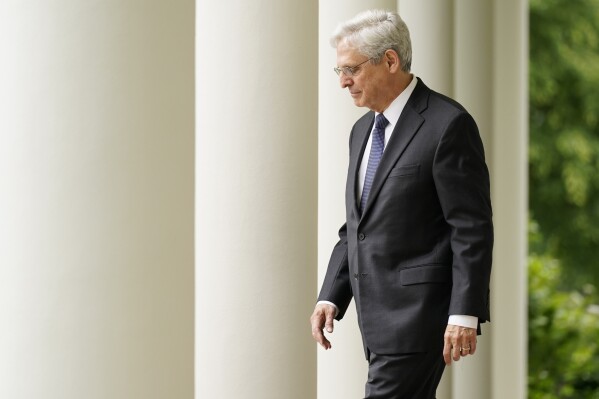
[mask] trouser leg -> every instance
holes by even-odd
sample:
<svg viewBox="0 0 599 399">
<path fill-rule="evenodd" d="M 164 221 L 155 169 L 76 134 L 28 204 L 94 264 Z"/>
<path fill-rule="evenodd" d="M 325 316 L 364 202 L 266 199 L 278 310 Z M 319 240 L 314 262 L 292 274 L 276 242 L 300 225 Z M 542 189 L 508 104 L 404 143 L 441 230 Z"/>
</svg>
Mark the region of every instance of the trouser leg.
<svg viewBox="0 0 599 399">
<path fill-rule="evenodd" d="M 441 350 L 432 352 L 392 355 L 380 355 L 370 352 L 368 379 L 365 389 L 366 394 L 365 399 L 434 399 L 437 387 L 442 376 L 445 366 Z"/>
</svg>

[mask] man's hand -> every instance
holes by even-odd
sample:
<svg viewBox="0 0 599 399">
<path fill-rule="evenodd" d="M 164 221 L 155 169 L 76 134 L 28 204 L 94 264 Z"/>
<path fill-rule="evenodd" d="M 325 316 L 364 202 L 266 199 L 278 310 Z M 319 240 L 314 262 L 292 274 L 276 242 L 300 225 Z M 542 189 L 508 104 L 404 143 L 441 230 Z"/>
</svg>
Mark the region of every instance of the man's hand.
<svg viewBox="0 0 599 399">
<path fill-rule="evenodd" d="M 331 348 L 331 342 L 324 336 L 323 327 L 324 327 L 328 333 L 332 333 L 334 328 L 333 324 L 336 311 L 335 307 L 327 304 L 317 304 L 310 319 L 313 337 L 325 350 Z"/>
<path fill-rule="evenodd" d="M 474 355 L 476 350 L 477 336 L 477 329 L 458 326 L 449 324 L 444 335 L 444 343 L 443 356 L 446 364 L 451 365 L 451 360 L 458 361 L 462 357 L 469 355 Z"/>
</svg>

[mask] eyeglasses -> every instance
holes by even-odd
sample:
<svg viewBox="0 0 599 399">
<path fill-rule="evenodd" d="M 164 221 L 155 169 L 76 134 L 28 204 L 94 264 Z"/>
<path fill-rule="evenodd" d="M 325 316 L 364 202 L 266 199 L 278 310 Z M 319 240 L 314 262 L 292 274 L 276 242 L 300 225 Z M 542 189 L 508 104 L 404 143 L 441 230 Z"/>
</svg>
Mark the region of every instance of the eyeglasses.
<svg viewBox="0 0 599 399">
<path fill-rule="evenodd" d="M 374 58 L 370 58 L 365 61 L 361 63 L 354 66 L 340 67 L 342 68 L 336 67 L 332 68 L 338 76 L 343 72 L 343 74 L 349 77 L 353 76 L 359 71 L 359 67 L 369 61 L 373 59 Z"/>
</svg>

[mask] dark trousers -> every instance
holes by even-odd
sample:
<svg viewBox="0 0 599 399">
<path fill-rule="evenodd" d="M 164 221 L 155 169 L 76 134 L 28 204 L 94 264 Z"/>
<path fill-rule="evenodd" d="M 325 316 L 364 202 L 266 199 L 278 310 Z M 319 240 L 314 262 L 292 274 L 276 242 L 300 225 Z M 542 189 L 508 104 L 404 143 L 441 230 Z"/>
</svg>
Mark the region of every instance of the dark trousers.
<svg viewBox="0 0 599 399">
<path fill-rule="evenodd" d="M 391 355 L 378 355 L 370 352 L 368 379 L 365 388 L 365 399 L 435 399 L 436 390 L 442 376 L 445 366 L 441 350 L 432 352 Z"/>
</svg>

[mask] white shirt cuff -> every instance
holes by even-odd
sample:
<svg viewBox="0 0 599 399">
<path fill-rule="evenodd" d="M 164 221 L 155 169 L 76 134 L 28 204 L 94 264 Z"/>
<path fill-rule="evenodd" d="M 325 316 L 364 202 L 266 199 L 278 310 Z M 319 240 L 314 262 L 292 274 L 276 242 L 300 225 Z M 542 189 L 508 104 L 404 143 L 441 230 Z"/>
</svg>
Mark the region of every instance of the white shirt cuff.
<svg viewBox="0 0 599 399">
<path fill-rule="evenodd" d="M 339 312 L 339 308 L 333 303 L 329 301 L 318 301 L 317 304 L 327 304 L 333 306 L 335 309 L 335 317 L 337 316 Z"/>
<path fill-rule="evenodd" d="M 478 317 L 474 316 L 464 315 L 450 315 L 449 317 L 448 324 L 455 325 L 463 327 L 472 328 L 477 328 L 478 326 Z"/>
</svg>

